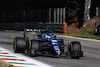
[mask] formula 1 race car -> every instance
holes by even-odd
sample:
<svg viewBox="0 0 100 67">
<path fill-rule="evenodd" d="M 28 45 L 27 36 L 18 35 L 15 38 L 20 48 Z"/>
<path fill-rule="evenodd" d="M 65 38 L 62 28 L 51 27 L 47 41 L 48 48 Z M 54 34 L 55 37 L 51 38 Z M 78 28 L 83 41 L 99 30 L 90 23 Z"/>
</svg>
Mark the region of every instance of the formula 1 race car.
<svg viewBox="0 0 100 67">
<path fill-rule="evenodd" d="M 51 33 L 48 31 L 39 30 L 41 31 L 35 36 L 34 37 L 33 39 L 29 39 L 26 35 L 27 30 L 25 30 L 24 33 L 24 37 L 16 37 L 14 40 L 13 48 L 15 53 L 20 52 L 22 52 L 30 56 L 35 56 L 42 55 L 46 56 L 59 57 L 63 57 L 61 56 L 65 57 L 63 56 L 67 57 L 70 56 L 71 58 L 80 59 L 78 58 L 83 57 L 83 52 L 81 50 L 81 46 L 80 42 L 77 41 L 69 42 L 66 44 L 64 44 L 64 40 L 63 38 L 59 39 L 57 39 L 56 35 Z M 31 31 L 33 30 L 29 30 L 27 31 Z M 67 45 L 69 46 L 64 46 Z"/>
</svg>

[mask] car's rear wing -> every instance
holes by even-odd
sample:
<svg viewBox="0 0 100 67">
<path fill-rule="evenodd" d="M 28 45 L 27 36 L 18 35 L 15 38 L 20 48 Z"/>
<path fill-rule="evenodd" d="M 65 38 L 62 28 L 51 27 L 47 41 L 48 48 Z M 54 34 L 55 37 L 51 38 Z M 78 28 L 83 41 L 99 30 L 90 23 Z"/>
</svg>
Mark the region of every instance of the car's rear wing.
<svg viewBox="0 0 100 67">
<path fill-rule="evenodd" d="M 33 32 L 37 34 L 37 32 L 41 31 L 40 30 L 34 29 L 24 29 L 23 36 L 24 34 L 24 38 L 27 38 L 26 33 L 29 32 Z"/>
<path fill-rule="evenodd" d="M 36 34 L 36 36 L 39 32 L 47 30 L 45 29 L 24 29 L 23 36 L 24 34 L 24 38 L 28 38 L 26 35 L 27 32 L 32 32 Z"/>
<path fill-rule="evenodd" d="M 24 31 L 29 32 L 38 32 L 42 30 L 40 29 L 24 29 Z"/>
</svg>

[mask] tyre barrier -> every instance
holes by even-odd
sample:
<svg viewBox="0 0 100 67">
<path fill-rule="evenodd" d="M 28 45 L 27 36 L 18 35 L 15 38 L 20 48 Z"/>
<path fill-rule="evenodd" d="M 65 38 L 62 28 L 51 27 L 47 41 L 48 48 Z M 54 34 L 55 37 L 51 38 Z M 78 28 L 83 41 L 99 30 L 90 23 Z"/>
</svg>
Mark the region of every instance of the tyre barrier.
<svg viewBox="0 0 100 67">
<path fill-rule="evenodd" d="M 66 29 L 67 23 L 63 23 L 63 34 L 66 34 L 67 32 L 67 27 Z"/>
</svg>

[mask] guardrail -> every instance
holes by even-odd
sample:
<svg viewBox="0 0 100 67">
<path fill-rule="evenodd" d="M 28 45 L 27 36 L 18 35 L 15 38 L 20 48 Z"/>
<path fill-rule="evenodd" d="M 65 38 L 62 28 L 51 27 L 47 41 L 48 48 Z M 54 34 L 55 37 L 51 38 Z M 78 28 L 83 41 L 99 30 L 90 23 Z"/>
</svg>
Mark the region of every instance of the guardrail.
<svg viewBox="0 0 100 67">
<path fill-rule="evenodd" d="M 43 29 L 44 27 L 56 33 L 63 33 L 63 24 L 61 23 L 50 23 L 36 22 L 16 22 L 12 23 L 0 23 L 0 30 L 24 30 L 25 28 L 34 29 Z"/>
<path fill-rule="evenodd" d="M 45 26 L 47 28 L 54 32 L 59 33 L 63 33 L 63 24 L 59 23 L 46 23 Z"/>
</svg>

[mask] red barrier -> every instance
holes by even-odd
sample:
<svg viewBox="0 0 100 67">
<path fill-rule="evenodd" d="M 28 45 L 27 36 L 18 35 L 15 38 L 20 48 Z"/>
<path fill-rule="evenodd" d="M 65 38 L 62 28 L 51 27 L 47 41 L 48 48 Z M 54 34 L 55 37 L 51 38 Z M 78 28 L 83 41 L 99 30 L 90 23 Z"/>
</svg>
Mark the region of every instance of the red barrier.
<svg viewBox="0 0 100 67">
<path fill-rule="evenodd" d="M 66 34 L 67 32 L 67 27 L 66 29 L 67 23 L 63 23 L 63 34 Z"/>
</svg>

